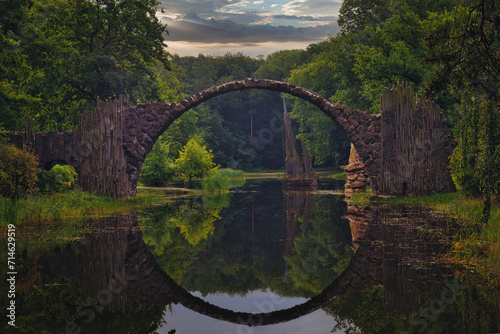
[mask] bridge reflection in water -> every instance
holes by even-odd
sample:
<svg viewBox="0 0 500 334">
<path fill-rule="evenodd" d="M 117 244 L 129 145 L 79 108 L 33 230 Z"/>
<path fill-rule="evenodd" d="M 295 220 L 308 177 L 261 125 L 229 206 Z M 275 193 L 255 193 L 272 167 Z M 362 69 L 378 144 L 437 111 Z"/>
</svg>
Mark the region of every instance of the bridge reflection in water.
<svg viewBox="0 0 500 334">
<path fill-rule="evenodd" d="M 67 248 L 41 258 L 39 262 L 42 276 L 75 279 L 82 287 L 87 296 L 97 299 L 100 304 L 113 309 L 123 309 L 132 302 L 163 306 L 180 303 L 187 308 L 210 317 L 233 323 L 251 326 L 269 325 L 296 319 L 326 306 L 334 300 L 377 287 L 382 287 L 386 311 L 408 317 L 422 304 L 436 298 L 446 288 L 446 281 L 453 277 L 452 268 L 434 262 L 435 257 L 446 245 L 450 218 L 419 208 L 367 208 L 349 204 L 345 217 L 349 221 L 355 253 L 346 269 L 318 295 L 301 304 L 288 309 L 259 314 L 240 312 L 221 308 L 191 294 L 176 283 L 160 266 L 145 244 L 136 214 L 91 221 L 89 225 L 94 232 L 86 235 L 76 247 Z M 296 231 L 297 220 L 288 218 L 286 231 Z M 292 251 L 287 247 L 287 257 Z"/>
</svg>

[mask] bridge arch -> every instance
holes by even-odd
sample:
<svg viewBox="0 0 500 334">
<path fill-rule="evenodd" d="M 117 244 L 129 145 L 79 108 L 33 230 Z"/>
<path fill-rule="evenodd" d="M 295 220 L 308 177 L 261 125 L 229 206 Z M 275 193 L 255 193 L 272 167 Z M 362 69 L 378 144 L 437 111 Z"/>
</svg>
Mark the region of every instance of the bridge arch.
<svg viewBox="0 0 500 334">
<path fill-rule="evenodd" d="M 257 79 L 247 78 L 208 88 L 192 95 L 176 103 L 152 102 L 125 109 L 124 136 L 123 146 L 125 150 L 129 187 L 129 195 L 135 196 L 139 176 L 144 160 L 161 134 L 178 118 L 191 109 L 212 98 L 231 92 L 252 89 L 261 89 L 286 93 L 298 97 L 315 105 L 341 127 L 345 132 L 350 142 L 354 145 L 366 167 L 367 174 L 372 180 L 372 184 L 376 187 L 380 162 L 379 153 L 381 146 L 379 133 L 381 124 L 380 115 L 374 115 L 358 110 L 351 110 L 342 105 L 334 103 L 323 96 L 308 89 L 283 82 L 266 79 Z"/>
<path fill-rule="evenodd" d="M 274 80 L 246 78 L 206 89 L 176 103 L 154 102 L 130 107 L 121 100 L 113 102 L 99 102 L 94 111 L 85 112 L 75 130 L 66 132 L 38 133 L 34 135 L 34 142 L 26 143 L 22 133 L 12 134 L 11 139 L 20 147 L 27 143 L 38 156 L 40 164 L 44 166 L 52 161 L 66 161 L 75 167 L 79 175 L 79 182 L 83 190 L 98 193 L 104 193 L 113 198 L 136 196 L 139 176 L 145 159 L 159 137 L 175 120 L 194 107 L 214 97 L 231 92 L 252 89 L 261 89 L 287 93 L 312 103 L 341 127 L 364 163 L 366 174 L 370 179 L 372 191 L 376 195 L 424 195 L 436 192 L 452 192 L 456 190 L 448 168 L 449 158 L 457 144 L 451 135 L 441 110 L 431 102 L 418 100 L 411 87 L 404 85 L 390 87 L 382 92 L 380 113 L 375 115 L 358 110 L 351 110 L 342 105 L 334 103 L 323 96 L 305 88 Z"/>
</svg>

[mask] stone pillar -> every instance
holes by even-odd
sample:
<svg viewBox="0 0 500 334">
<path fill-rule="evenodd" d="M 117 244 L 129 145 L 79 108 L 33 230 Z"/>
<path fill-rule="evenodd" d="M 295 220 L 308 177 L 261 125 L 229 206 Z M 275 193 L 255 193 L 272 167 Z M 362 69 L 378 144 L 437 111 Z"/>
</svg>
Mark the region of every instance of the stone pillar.
<svg viewBox="0 0 500 334">
<path fill-rule="evenodd" d="M 351 196 L 355 193 L 360 192 L 366 192 L 366 180 L 367 178 L 364 164 L 363 163 L 353 144 L 351 142 L 351 148 L 349 160 L 349 164 L 346 166 L 341 166 L 341 168 L 347 172 L 347 180 L 345 184 L 345 196 Z"/>
</svg>

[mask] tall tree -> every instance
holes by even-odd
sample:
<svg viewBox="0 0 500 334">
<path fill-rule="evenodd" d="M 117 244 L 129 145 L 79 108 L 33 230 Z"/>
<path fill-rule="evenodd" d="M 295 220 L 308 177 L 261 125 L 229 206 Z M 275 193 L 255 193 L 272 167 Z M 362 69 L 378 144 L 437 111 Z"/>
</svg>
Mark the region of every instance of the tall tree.
<svg viewBox="0 0 500 334">
<path fill-rule="evenodd" d="M 383 21 L 389 16 L 390 16 L 387 9 L 387 2 L 382 0 L 344 0 L 339 11 L 338 23 L 343 33 L 356 33 L 361 31 L 367 27 L 374 26 Z"/>
<path fill-rule="evenodd" d="M 168 31 L 156 16 L 156 6 L 160 3 L 155 0 L 32 0 L 14 8 L 14 15 L 22 19 L 8 21 L 3 27 L 3 39 L 1 43 L 8 46 L 2 54 L 15 51 L 17 58 L 5 63 L 0 75 L 2 86 L 0 98 L 7 108 L 14 109 L 16 102 L 31 101 L 19 109 L 24 117 L 34 117 L 39 130 L 69 129 L 77 123 L 83 110 L 92 108 L 98 95 L 101 99 L 114 98 L 121 94 L 127 94 L 132 102 L 156 99 L 162 95 L 158 90 L 158 78 L 154 61 L 161 63 L 164 68 L 169 68 L 168 55 L 165 49 L 164 36 Z M 17 126 L 11 122 L 5 125 Z"/>
<path fill-rule="evenodd" d="M 426 60 L 438 68 L 427 86 L 427 95 L 433 95 L 451 87 L 459 93 L 462 101 L 459 108 L 461 119 L 458 148 L 454 151 L 453 166 L 461 186 L 470 194 L 484 197 L 483 222 L 489 221 L 492 195 L 500 196 L 500 175 L 498 168 L 500 161 L 500 82 L 500 39 L 498 35 L 500 28 L 500 1 L 476 0 L 472 2 L 457 0 L 452 10 L 440 13 L 433 13 L 425 23 L 426 40 L 428 51 Z"/>
</svg>

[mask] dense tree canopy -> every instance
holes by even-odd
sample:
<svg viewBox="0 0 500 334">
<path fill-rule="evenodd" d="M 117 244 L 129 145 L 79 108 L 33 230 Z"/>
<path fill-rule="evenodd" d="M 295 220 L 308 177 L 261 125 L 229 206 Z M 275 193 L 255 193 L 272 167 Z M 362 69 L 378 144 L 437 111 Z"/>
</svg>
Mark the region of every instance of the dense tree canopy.
<svg viewBox="0 0 500 334">
<path fill-rule="evenodd" d="M 0 2 L 1 22 L 0 37 L 2 66 L 0 74 L 0 107 L 2 119 L 8 129 L 18 129 L 27 117 L 35 118 L 35 127 L 40 130 L 70 129 L 77 123 L 82 112 L 93 107 L 97 96 L 102 99 L 115 98 L 122 94 L 127 95 L 132 102 L 157 99 L 163 95 L 156 63 L 161 63 L 163 67 L 169 68 L 168 55 L 165 49 L 164 36 L 168 31 L 155 15 L 158 0 L 72 0 L 68 1 L 52 0 L 39 0 L 19 1 L 9 0 Z"/>
</svg>

